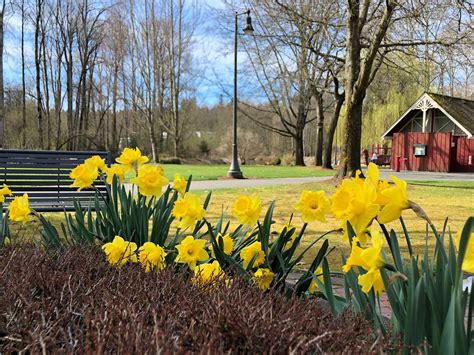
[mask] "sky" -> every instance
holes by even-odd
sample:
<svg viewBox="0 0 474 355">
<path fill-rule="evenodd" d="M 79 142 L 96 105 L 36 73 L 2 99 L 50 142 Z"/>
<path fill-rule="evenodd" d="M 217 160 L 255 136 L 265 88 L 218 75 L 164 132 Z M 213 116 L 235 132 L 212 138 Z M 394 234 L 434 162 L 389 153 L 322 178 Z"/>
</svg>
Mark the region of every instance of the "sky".
<svg viewBox="0 0 474 355">
<path fill-rule="evenodd" d="M 233 79 L 233 32 L 225 30 L 215 25 L 212 15 L 213 9 L 222 9 L 222 0 L 196 0 L 201 7 L 203 21 L 196 33 L 193 55 L 198 68 L 199 76 L 197 83 L 196 97 L 199 105 L 211 106 L 220 102 L 229 102 Z M 21 85 L 21 16 L 9 13 L 6 18 L 5 39 L 4 70 L 5 86 Z M 27 59 L 34 57 L 33 36 L 33 28 L 27 29 L 25 41 L 25 55 Z M 34 64 L 31 59 L 27 64 L 27 80 L 33 81 L 34 76 Z M 246 52 L 239 52 L 238 69 L 244 65 Z M 245 18 L 241 17 L 239 26 L 243 26 Z"/>
</svg>

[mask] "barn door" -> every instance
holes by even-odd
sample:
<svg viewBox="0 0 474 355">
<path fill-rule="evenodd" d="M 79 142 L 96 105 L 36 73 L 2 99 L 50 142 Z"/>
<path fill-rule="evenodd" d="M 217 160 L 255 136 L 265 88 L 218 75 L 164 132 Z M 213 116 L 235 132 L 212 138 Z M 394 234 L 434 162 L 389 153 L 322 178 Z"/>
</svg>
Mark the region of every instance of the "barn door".
<svg viewBox="0 0 474 355">
<path fill-rule="evenodd" d="M 468 137 L 464 136 L 453 136 L 453 143 L 451 147 L 451 171 L 456 172 L 474 172 L 474 138 L 469 139 Z"/>
</svg>

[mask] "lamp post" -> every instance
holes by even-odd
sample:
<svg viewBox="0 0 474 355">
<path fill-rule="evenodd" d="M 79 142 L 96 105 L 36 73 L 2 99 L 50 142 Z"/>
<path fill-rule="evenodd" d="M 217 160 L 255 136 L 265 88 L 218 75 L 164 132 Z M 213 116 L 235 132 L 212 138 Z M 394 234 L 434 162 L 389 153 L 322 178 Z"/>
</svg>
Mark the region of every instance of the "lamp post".
<svg viewBox="0 0 474 355">
<path fill-rule="evenodd" d="M 237 140 L 237 58 L 238 20 L 238 16 L 246 14 L 246 24 L 243 29 L 243 32 L 248 35 L 252 34 L 254 30 L 252 24 L 250 14 L 250 10 L 240 13 L 236 12 L 235 15 L 234 38 L 234 82 L 233 105 L 233 131 L 232 154 L 232 158 L 230 168 L 227 174 L 228 177 L 236 178 L 240 179 L 243 178 L 243 175 L 239 165 L 238 159 Z"/>
</svg>

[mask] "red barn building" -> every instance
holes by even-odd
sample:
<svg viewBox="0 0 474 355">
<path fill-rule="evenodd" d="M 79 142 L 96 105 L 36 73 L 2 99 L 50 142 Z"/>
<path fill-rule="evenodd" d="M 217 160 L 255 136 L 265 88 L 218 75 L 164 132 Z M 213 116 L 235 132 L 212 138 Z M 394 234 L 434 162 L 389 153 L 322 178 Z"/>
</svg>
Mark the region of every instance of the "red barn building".
<svg viewBox="0 0 474 355">
<path fill-rule="evenodd" d="M 443 172 L 474 172 L 474 101 L 460 98 L 430 93 L 424 93 L 383 135 L 383 139 L 392 139 L 391 169 L 397 170 L 397 164 L 399 169 L 404 170 Z"/>
</svg>

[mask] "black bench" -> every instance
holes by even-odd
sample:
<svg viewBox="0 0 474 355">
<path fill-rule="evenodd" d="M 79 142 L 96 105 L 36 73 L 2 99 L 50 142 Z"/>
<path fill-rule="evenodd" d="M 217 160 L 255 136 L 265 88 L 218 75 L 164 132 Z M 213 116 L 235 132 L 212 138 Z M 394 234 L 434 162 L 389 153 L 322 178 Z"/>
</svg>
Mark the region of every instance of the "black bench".
<svg viewBox="0 0 474 355">
<path fill-rule="evenodd" d="M 0 149 L 0 184 L 6 183 L 13 193 L 13 197 L 5 196 L 6 203 L 10 202 L 15 196 L 20 196 L 27 192 L 29 198 L 30 206 L 37 211 L 48 212 L 65 210 L 70 211 L 74 210 L 74 201 L 79 201 L 83 208 L 93 207 L 95 189 L 91 188 L 78 191 L 76 187 L 70 186 L 73 182 L 69 176 L 71 170 L 86 159 L 94 155 L 98 155 L 105 159 L 108 166 L 112 163 L 111 153 L 104 151 L 53 151 Z M 97 180 L 94 184 L 106 197 L 108 195 L 104 181 Z"/>
</svg>

